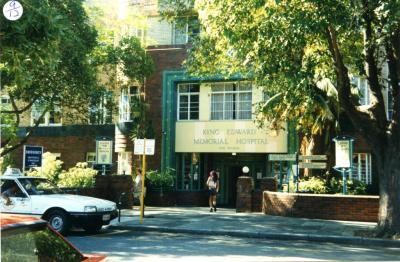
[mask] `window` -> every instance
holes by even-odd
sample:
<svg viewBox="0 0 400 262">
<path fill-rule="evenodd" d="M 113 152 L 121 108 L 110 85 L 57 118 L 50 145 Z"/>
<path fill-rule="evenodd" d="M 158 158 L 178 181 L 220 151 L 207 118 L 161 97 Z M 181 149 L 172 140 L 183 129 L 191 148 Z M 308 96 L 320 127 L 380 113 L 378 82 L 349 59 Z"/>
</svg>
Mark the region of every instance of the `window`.
<svg viewBox="0 0 400 262">
<path fill-rule="evenodd" d="M 358 90 L 359 100 L 360 105 L 369 105 L 371 101 L 370 100 L 370 93 L 368 85 L 367 79 L 358 77 L 352 77 L 351 79 L 351 83 L 356 86 Z"/>
<path fill-rule="evenodd" d="M 244 119 L 252 119 L 252 87 L 250 82 L 222 82 L 220 83 L 213 83 L 211 86 L 212 95 L 211 93 L 211 120 L 221 120 Z"/>
<path fill-rule="evenodd" d="M 183 44 L 187 43 L 187 25 L 183 28 L 178 27 L 175 23 L 173 26 L 173 44 Z"/>
<path fill-rule="evenodd" d="M 191 83 L 187 84 L 178 84 L 178 120 L 199 120 L 199 93 L 200 85 L 198 84 Z"/>
<path fill-rule="evenodd" d="M 118 174 L 123 175 L 131 175 L 132 156 L 132 152 L 119 152 L 118 155 Z"/>
<path fill-rule="evenodd" d="M 86 155 L 86 162 L 88 165 L 88 167 L 93 168 L 93 167 L 96 163 L 96 153 L 94 152 L 87 152 Z"/>
<path fill-rule="evenodd" d="M 143 43 L 147 42 L 146 41 L 147 35 L 147 30 L 143 28 L 139 28 L 131 27 L 130 29 L 130 33 L 131 35 L 136 37 Z"/>
<path fill-rule="evenodd" d="M 11 100 L 10 100 L 9 96 L 3 95 L 1 97 L 1 105 L 3 106 L 7 106 L 11 104 Z"/>
<path fill-rule="evenodd" d="M 12 109 L 11 102 L 9 96 L 3 95 L 2 94 L 1 99 L 0 110 L 10 110 Z M 12 121 L 10 120 L 14 118 L 10 118 L 9 114 L 1 114 L 0 121 L 0 126 L 5 127 L 10 125 Z"/>
<path fill-rule="evenodd" d="M 198 35 L 200 31 L 200 28 L 199 23 L 197 19 L 193 19 L 195 20 L 191 20 L 184 25 L 182 26 L 178 26 L 177 24 L 173 24 L 172 29 L 172 35 L 173 39 L 172 40 L 172 44 L 185 44 L 192 41 L 192 39 Z"/>
<path fill-rule="evenodd" d="M 39 125 L 44 126 L 58 126 L 62 124 L 62 117 L 61 108 L 58 106 L 54 106 L 54 109 L 45 113 L 44 117 L 40 121 Z M 45 109 L 44 105 L 40 103 L 36 103 L 32 105 L 31 116 L 31 125 L 34 125 L 37 119 L 38 120 L 39 119 Z"/>
<path fill-rule="evenodd" d="M 371 154 L 367 153 L 355 153 L 357 154 L 353 154 L 353 171 L 350 176 L 350 179 L 356 179 L 361 181 L 367 184 L 371 184 L 372 183 L 371 160 Z"/>
<path fill-rule="evenodd" d="M 1 248 L 1 255 L 2 261 L 81 261 L 86 260 L 80 252 L 71 245 L 63 238 L 50 229 L 44 224 L 35 221 L 31 221 L 24 226 L 14 224 L 7 230 L 2 231 Z"/>
<path fill-rule="evenodd" d="M 184 153 L 178 155 L 178 159 L 179 167 L 177 170 L 177 176 L 176 185 L 178 190 L 183 190 L 187 191 L 196 190 L 201 190 L 202 186 L 201 185 L 202 181 L 205 180 L 202 176 L 201 169 L 200 171 L 201 165 L 201 159 L 200 154 L 196 153 Z"/>
<path fill-rule="evenodd" d="M 112 92 L 106 92 L 101 99 L 99 104 L 92 104 L 89 108 L 89 120 L 90 124 L 108 124 L 112 123 L 113 100 L 113 96 Z"/>
<path fill-rule="evenodd" d="M 138 98 L 139 94 L 139 88 L 135 86 L 130 87 L 122 89 L 121 94 L 119 106 L 119 122 L 128 122 L 132 121 L 131 104 L 133 103 L 134 99 L 134 98 Z"/>
</svg>

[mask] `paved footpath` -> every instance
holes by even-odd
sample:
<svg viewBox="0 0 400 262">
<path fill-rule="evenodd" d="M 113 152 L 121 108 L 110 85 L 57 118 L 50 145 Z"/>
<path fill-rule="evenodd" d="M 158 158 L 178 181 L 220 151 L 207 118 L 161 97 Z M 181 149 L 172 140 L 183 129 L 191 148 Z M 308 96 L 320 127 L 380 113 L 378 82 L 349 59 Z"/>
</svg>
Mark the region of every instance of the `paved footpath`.
<svg viewBox="0 0 400 262">
<path fill-rule="evenodd" d="M 111 228 L 128 230 L 199 234 L 208 235 L 224 235 L 236 237 L 244 237 L 287 240 L 301 240 L 359 245 L 374 245 L 396 247 L 400 247 L 400 240 L 389 240 L 366 238 L 354 236 L 356 231 L 373 229 L 377 223 L 327 220 L 295 218 L 265 215 L 261 213 L 236 213 L 235 209 L 220 208 L 215 212 L 210 213 L 208 207 L 146 207 L 145 214 L 142 225 L 140 223 L 138 206 L 132 210 L 127 209 L 122 210 L 120 222 L 116 219 L 112 221 Z"/>
</svg>

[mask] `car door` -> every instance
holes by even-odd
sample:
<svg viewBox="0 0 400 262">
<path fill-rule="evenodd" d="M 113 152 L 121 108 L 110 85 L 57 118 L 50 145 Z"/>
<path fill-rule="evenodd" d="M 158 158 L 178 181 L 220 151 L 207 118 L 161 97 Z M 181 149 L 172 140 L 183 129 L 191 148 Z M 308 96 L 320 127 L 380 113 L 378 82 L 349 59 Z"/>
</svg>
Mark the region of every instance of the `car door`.
<svg viewBox="0 0 400 262">
<path fill-rule="evenodd" d="M 20 183 L 18 183 L 17 179 L 5 179 L 1 178 L 1 192 L 2 194 L 9 188 L 13 185 L 17 185 L 17 190 L 14 195 L 9 197 L 12 203 L 7 203 L 6 199 L 3 195 L 1 198 L 0 211 L 4 213 L 30 214 L 32 213 L 31 206 L 31 199 L 23 188 Z"/>
</svg>

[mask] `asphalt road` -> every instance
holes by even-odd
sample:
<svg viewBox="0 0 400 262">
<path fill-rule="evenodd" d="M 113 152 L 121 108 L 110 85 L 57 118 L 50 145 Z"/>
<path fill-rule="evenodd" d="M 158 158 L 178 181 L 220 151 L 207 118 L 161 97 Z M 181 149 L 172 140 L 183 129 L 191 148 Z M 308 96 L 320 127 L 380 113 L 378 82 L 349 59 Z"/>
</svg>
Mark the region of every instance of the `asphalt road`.
<svg viewBox="0 0 400 262">
<path fill-rule="evenodd" d="M 73 232 L 67 238 L 84 253 L 102 253 L 108 256 L 108 261 L 188 261 L 192 262 L 199 261 L 203 262 L 222 261 L 232 262 L 241 261 L 251 262 L 260 261 L 352 261 L 400 261 L 400 248 L 394 248 L 350 246 L 326 243 L 295 241 L 284 241 L 243 238 L 237 238 L 222 236 L 215 236 L 145 232 L 119 231 L 112 231 L 108 229 L 99 234 L 89 236 L 81 232 Z"/>
</svg>

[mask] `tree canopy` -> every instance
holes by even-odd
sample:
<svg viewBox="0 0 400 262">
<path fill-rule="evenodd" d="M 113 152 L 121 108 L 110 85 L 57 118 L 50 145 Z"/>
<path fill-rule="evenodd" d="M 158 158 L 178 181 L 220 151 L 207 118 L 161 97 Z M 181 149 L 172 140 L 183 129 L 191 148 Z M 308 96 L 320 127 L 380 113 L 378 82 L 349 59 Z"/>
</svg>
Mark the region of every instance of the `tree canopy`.
<svg viewBox="0 0 400 262">
<path fill-rule="evenodd" d="M 90 53 L 97 44 L 96 38 L 97 34 L 95 29 L 88 22 L 88 18 L 82 6 L 82 0 L 62 0 L 49 1 L 27 0 L 21 2 L 24 8 L 24 15 L 18 21 L 10 21 L 0 16 L 0 62 L 2 95 L 7 94 L 10 99 L 11 106 L 1 108 L 2 120 L 8 120 L 8 126 L 2 126 L 7 136 L 2 138 L 3 156 L 25 142 L 33 130 L 40 122 L 46 113 L 57 107 L 68 107 L 70 113 L 88 111 L 85 107 L 87 101 L 95 99 L 102 90 L 95 82 L 95 72 L 91 66 Z M 19 126 L 22 114 L 29 111 L 34 104 L 40 104 L 41 114 L 35 121 L 34 125 L 23 138 L 17 138 L 16 133 L 12 131 L 8 132 L 4 129 L 13 130 Z M 0 1 L 2 7 L 6 1 Z"/>
<path fill-rule="evenodd" d="M 337 119 L 341 111 L 346 115 L 354 128 L 354 132 L 364 138 L 370 146 L 379 176 L 381 202 L 380 207 L 379 224 L 381 231 L 390 234 L 400 231 L 400 206 L 398 199 L 400 184 L 400 166 L 395 164 L 400 162 L 400 52 L 400 3 L 396 0 L 379 1 L 375 0 L 329 0 L 325 1 L 309 0 L 217 0 L 211 1 L 159 0 L 168 3 L 179 2 L 185 4 L 188 8 L 193 7 L 198 15 L 202 28 L 201 37 L 194 43 L 186 63 L 188 71 L 193 74 L 202 75 L 221 73 L 228 76 L 239 73 L 244 77 L 251 79 L 272 98 L 259 107 L 258 119 L 262 124 L 266 120 L 276 127 L 281 121 L 296 120 L 298 127 L 311 132 L 324 132 L 324 123 Z M 359 99 L 361 95 L 351 83 L 351 75 L 367 79 L 372 102 L 368 105 L 361 105 Z M 386 109 L 388 87 L 392 94 L 393 118 L 388 120 Z M 168 14 L 167 19 L 178 19 L 188 14 L 187 10 L 172 9 Z"/>
</svg>

